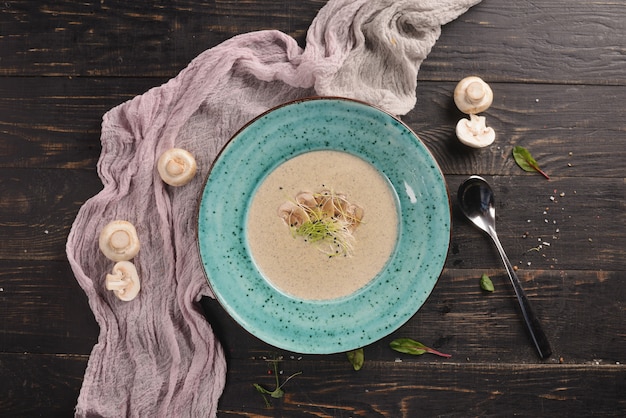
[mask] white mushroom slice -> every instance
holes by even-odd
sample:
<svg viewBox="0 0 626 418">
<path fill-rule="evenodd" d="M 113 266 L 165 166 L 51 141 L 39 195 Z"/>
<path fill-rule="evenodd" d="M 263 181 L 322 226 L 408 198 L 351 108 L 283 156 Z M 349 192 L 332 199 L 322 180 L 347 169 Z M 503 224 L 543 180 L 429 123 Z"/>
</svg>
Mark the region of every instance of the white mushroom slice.
<svg viewBox="0 0 626 418">
<path fill-rule="evenodd" d="M 313 208 L 317 206 L 317 202 L 313 194 L 308 192 L 300 192 L 295 198 L 296 202 L 301 205 L 312 209 Z"/>
<path fill-rule="evenodd" d="M 105 286 L 107 290 L 111 290 L 120 300 L 127 301 L 133 300 L 138 294 L 140 290 L 140 283 L 137 271 L 133 263 L 126 261 L 120 261 L 113 266 L 112 274 L 107 274 L 105 282 Z"/>
<path fill-rule="evenodd" d="M 186 150 L 178 148 L 172 148 L 162 154 L 157 163 L 157 169 L 163 181 L 172 186 L 180 186 L 186 184 L 194 177 L 197 170 L 197 165 L 194 157 Z"/>
<path fill-rule="evenodd" d="M 106 257 L 114 261 L 126 261 L 131 259 L 136 256 L 139 251 L 140 246 L 139 241 L 135 227 L 129 222 L 122 220 L 115 220 L 106 225 L 102 230 L 99 237 L 99 248 Z"/>
<path fill-rule="evenodd" d="M 336 198 L 331 191 L 327 190 L 323 190 L 315 195 L 317 206 L 320 211 L 320 215 L 326 217 L 332 217 L 338 214 L 338 213 L 341 208 L 336 207 Z"/>
<path fill-rule="evenodd" d="M 489 108 L 493 100 L 493 93 L 489 85 L 480 78 L 475 76 L 471 76 L 466 78 L 465 78 L 458 83 L 454 91 L 454 100 L 457 107 L 465 114 L 475 114 L 480 113 Z"/>
<path fill-rule="evenodd" d="M 289 201 L 284 203 L 280 206 L 278 210 L 278 214 L 288 226 L 293 227 L 297 227 L 301 226 L 305 222 L 310 220 L 310 219 L 305 210 L 301 206 Z"/>
<path fill-rule="evenodd" d="M 470 115 L 470 120 L 466 119 L 461 119 L 456 126 L 456 134 L 459 140 L 464 144 L 474 148 L 480 148 L 485 147 L 493 143 L 495 139 L 495 131 L 491 128 L 486 126 L 485 116 Z"/>
<path fill-rule="evenodd" d="M 346 214 L 348 215 L 349 219 L 352 223 L 352 227 L 355 228 L 360 224 L 362 219 L 364 215 L 364 209 L 357 205 L 353 204 L 351 204 L 347 209 Z"/>
</svg>

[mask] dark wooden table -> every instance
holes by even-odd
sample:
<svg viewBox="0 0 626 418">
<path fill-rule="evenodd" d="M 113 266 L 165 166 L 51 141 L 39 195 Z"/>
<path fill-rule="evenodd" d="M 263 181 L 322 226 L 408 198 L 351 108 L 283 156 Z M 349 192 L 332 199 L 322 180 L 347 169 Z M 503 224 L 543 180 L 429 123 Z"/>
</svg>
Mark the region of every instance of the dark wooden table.
<svg viewBox="0 0 626 418">
<path fill-rule="evenodd" d="M 403 118 L 429 147 L 444 171 L 453 203 L 459 183 L 472 173 L 486 176 L 497 193 L 498 231 L 552 343 L 555 354 L 547 361 L 538 360 L 523 327 L 514 296 L 496 252 L 487 237 L 463 219 L 454 203 L 451 245 L 443 273 L 425 305 L 404 327 L 366 348 L 364 369 L 354 372 L 344 354 L 319 356 L 282 352 L 248 335 L 211 299 L 202 303 L 229 356 L 227 384 L 219 405 L 220 416 L 414 417 L 419 416 L 624 416 L 626 412 L 626 259 L 625 206 L 626 114 L 626 3 L 558 0 L 527 2 L 486 0 L 443 28 L 443 34 L 419 72 L 417 107 Z M 42 2 L 30 0 L 0 2 L 0 284 L 0 416 L 71 416 L 98 328 L 83 293 L 74 279 L 65 255 L 65 240 L 79 207 L 102 188 L 95 167 L 100 151 L 100 121 L 106 110 L 172 78 L 199 53 L 239 33 L 265 29 L 283 30 L 304 45 L 306 30 L 325 0 L 173 1 L 167 2 L 98 0 Z M 457 80 L 474 73 L 491 83 L 496 100 L 485 114 L 498 136 L 494 146 L 473 151 L 457 143 L 453 128 L 460 116 L 451 99 Z M 282 377 L 303 371 L 285 386 L 286 395 L 267 408 L 252 383 L 272 386 L 271 365 L 265 359 L 281 356 Z M 389 341 L 406 336 L 453 355 L 449 360 L 429 355 L 412 357 L 391 351 Z M 515 144 L 528 148 L 552 179 L 521 171 L 510 156 Z M 482 272 L 491 275 L 496 291 L 489 295 L 478 286 Z"/>
</svg>

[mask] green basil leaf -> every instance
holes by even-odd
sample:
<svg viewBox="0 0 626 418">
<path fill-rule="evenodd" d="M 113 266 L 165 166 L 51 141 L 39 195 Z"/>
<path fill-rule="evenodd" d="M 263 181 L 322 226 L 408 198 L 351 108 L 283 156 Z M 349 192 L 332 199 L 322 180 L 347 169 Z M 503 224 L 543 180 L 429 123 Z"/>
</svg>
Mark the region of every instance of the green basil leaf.
<svg viewBox="0 0 626 418">
<path fill-rule="evenodd" d="M 542 175 L 547 179 L 549 179 L 549 177 L 545 172 L 541 170 L 537 162 L 532 156 L 528 150 L 523 147 L 519 146 L 515 146 L 512 153 L 515 161 L 519 167 L 528 172 L 534 171 L 538 172 Z"/>
<path fill-rule="evenodd" d="M 360 370 L 362 368 L 364 361 L 364 352 L 363 348 L 358 348 L 360 349 L 353 350 L 346 353 L 348 358 L 354 369 L 356 371 Z"/>
<path fill-rule="evenodd" d="M 409 338 L 401 338 L 395 340 L 390 343 L 390 347 L 394 350 L 402 353 L 414 355 L 421 355 L 427 352 L 426 346 L 416 341 Z"/>
<path fill-rule="evenodd" d="M 519 146 L 515 146 L 513 149 L 513 156 L 519 167 L 528 172 L 532 171 L 536 171 L 534 167 L 537 163 L 528 150 L 523 147 Z"/>
<path fill-rule="evenodd" d="M 483 273 L 480 279 L 480 288 L 486 291 L 491 292 L 495 291 L 493 283 L 489 277 L 488 275 L 484 274 Z"/>
</svg>

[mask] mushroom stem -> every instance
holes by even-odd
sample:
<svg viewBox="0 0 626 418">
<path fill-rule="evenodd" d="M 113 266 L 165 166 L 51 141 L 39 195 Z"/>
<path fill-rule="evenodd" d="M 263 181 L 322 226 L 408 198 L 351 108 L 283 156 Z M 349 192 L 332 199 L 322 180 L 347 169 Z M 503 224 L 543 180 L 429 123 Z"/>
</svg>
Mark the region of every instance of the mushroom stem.
<svg viewBox="0 0 626 418">
<path fill-rule="evenodd" d="M 475 114 L 480 113 L 486 110 L 491 106 L 493 99 L 493 93 L 489 85 L 479 77 L 471 76 L 463 79 L 458 83 L 454 91 L 454 101 L 459 110 L 466 114 Z"/>
<path fill-rule="evenodd" d="M 478 104 L 486 96 L 486 92 L 483 84 L 479 82 L 475 81 L 469 84 L 466 89 L 466 99 L 469 103 L 474 104 Z"/>
<path fill-rule="evenodd" d="M 140 288 L 140 283 L 137 271 L 134 265 L 128 261 L 123 261 L 116 263 L 112 270 L 112 274 L 106 274 L 105 286 L 107 290 L 111 290 L 120 300 L 129 301 L 135 298 L 139 292 Z"/>
<path fill-rule="evenodd" d="M 157 169 L 162 180 L 166 183 L 172 186 L 181 186 L 188 183 L 194 177 L 197 170 L 197 165 L 194 157 L 186 150 L 178 148 L 173 148 L 164 152 L 160 157 L 157 163 Z"/>
<path fill-rule="evenodd" d="M 139 241 L 135 227 L 129 221 L 119 220 L 115 220 L 106 225 L 102 230 L 99 237 L 99 248 L 106 257 L 114 261 L 126 261 L 131 259 L 138 254 L 140 246 Z"/>
<path fill-rule="evenodd" d="M 122 279 L 118 280 L 114 279 L 115 275 L 107 275 L 106 285 L 106 289 L 109 290 L 114 291 L 114 290 L 118 291 L 122 291 L 126 288 L 127 284 L 127 281 Z"/>
</svg>

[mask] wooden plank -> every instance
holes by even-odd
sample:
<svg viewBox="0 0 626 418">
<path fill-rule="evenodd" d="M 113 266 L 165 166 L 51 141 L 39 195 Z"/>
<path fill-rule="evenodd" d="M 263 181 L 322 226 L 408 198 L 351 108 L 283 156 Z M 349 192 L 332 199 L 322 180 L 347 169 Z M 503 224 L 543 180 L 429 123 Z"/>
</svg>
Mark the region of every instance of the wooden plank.
<svg viewBox="0 0 626 418">
<path fill-rule="evenodd" d="M 526 176 L 502 177 L 485 176 L 494 190 L 496 203 L 497 231 L 511 261 L 519 267 L 549 270 L 603 270 L 610 265 L 613 270 L 626 270 L 626 261 L 621 254 L 626 243 L 626 234 L 623 227 L 626 215 L 624 203 L 625 183 L 623 179 L 585 178 L 557 178 L 547 181 L 539 175 L 530 173 Z M 472 268 L 488 268 L 500 265 L 495 248 L 485 235 L 463 218 L 456 204 L 458 185 L 467 177 L 463 176 L 445 176 L 453 204 L 454 215 L 451 248 L 447 262 L 449 266 Z"/>
<path fill-rule="evenodd" d="M 102 116 L 111 108 L 165 82 L 165 79 L 142 78 L 122 79 L 105 79 L 64 77 L 52 78 L 23 78 L 5 77 L 0 79 L 0 154 L 0 167 L 20 167 L 89 168 L 94 169 L 100 153 L 100 132 Z"/>
<path fill-rule="evenodd" d="M 624 69 L 624 48 L 626 37 L 626 7 L 622 1 L 600 2 L 589 0 L 578 1 L 575 5 L 567 0 L 543 0 L 540 5 L 529 2 L 502 2 L 485 0 L 454 21 L 445 26 L 440 38 L 422 67 L 420 78 L 431 80 L 454 80 L 458 75 L 489 74 L 493 81 L 515 81 L 527 83 L 544 82 L 553 82 L 561 84 L 582 84 L 623 85 L 626 80 Z"/>
<path fill-rule="evenodd" d="M 514 175 L 523 174 L 512 159 L 511 152 L 515 145 L 525 146 L 551 176 L 584 177 L 609 177 L 624 178 L 625 173 L 622 162 L 626 157 L 626 129 L 620 121 L 626 118 L 626 109 L 622 106 L 614 106 L 610 104 L 626 101 L 626 87 L 542 85 L 536 84 L 491 83 L 491 77 L 484 77 L 490 84 L 494 93 L 493 105 L 481 115 L 486 117 L 486 123 L 496 131 L 496 141 L 491 146 L 481 149 L 472 149 L 461 144 L 456 138 L 455 127 L 459 119 L 468 117 L 459 111 L 453 103 L 453 93 L 456 83 L 438 82 L 418 82 L 416 108 L 401 119 L 410 126 L 427 145 L 446 174 L 509 174 Z"/>
<path fill-rule="evenodd" d="M 392 339 L 402 337 L 414 338 L 453 355 L 452 361 L 491 362 L 495 358 L 504 363 L 534 363 L 538 361 L 526 334 L 511 287 L 502 268 L 445 269 L 430 297 L 417 314 L 393 334 L 367 347 L 368 356 L 378 360 L 394 361 L 395 355 L 387 346 Z M 626 344 L 625 336 L 615 331 L 622 328 L 621 307 L 626 301 L 626 291 L 623 285 L 623 271 L 592 272 L 588 271 L 540 270 L 525 268 L 517 271 L 552 343 L 554 355 L 548 362 L 553 363 L 562 357 L 566 363 L 581 364 L 597 361 L 610 364 L 621 361 Z M 3 338 L 0 344 L 0 352 L 88 354 L 97 340 L 98 330 L 84 295 L 73 277 L 68 265 L 61 262 L 5 262 L 0 275 L 0 297 L 3 321 Z M 216 301 L 204 298 L 202 305 L 210 322 L 231 359 L 268 355 L 277 350 L 250 335 L 229 317 Z M 483 292 L 477 284 L 482 273 L 490 275 L 497 290 L 492 294 Z"/>
<path fill-rule="evenodd" d="M 65 245 L 71 226 L 80 207 L 84 202 L 103 187 L 94 170 L 74 170 L 52 169 L 45 170 L 9 169 L 0 169 L 0 234 L 4 241 L 0 249 L 0 260 L 29 260 L 66 261 Z"/>
<path fill-rule="evenodd" d="M 277 29 L 295 36 L 302 44 L 307 29 L 317 12 L 326 2 L 321 0 L 291 1 L 221 1 L 208 3 L 200 1 L 174 1 L 163 4 L 151 2 L 100 1 L 74 2 L 65 0 L 46 5 L 28 0 L 12 2 L 0 15 L 3 39 L 3 56 L 0 75 L 145 76 L 170 77 L 184 67 L 193 57 L 235 35 L 258 30 Z"/>
<path fill-rule="evenodd" d="M 281 399 L 272 401 L 272 407 L 266 408 L 262 399 L 252 386 L 254 382 L 273 389 L 273 376 L 268 374 L 268 363 L 262 360 L 247 362 L 247 367 L 231 368 L 228 378 L 229 384 L 219 404 L 220 416 L 235 417 L 309 416 L 314 417 L 349 416 L 353 417 L 472 416 L 500 416 L 505 410 L 507 415 L 540 416 L 561 416 L 565 410 L 568 416 L 622 416 L 626 409 L 622 394 L 626 386 L 626 379 L 620 366 L 555 366 L 451 364 L 434 360 L 428 363 L 416 362 L 366 362 L 364 368 L 357 372 L 352 371 L 347 361 L 342 364 L 315 360 L 290 360 L 281 362 L 282 380 L 292 373 L 303 371 L 284 386 L 285 396 Z"/>
<path fill-rule="evenodd" d="M 498 363 L 531 364 L 539 362 L 525 329 L 514 294 L 505 272 L 500 269 L 446 269 L 426 302 L 416 315 L 389 336 L 366 347 L 366 357 L 376 360 L 393 361 L 398 355 L 387 346 L 395 338 L 412 338 L 453 356 L 448 361 L 459 363 L 493 363 L 496 358 Z M 619 312 L 626 299 L 623 283 L 623 272 L 602 272 L 523 270 L 518 274 L 551 343 L 554 355 L 545 363 L 554 364 L 560 361 L 570 364 L 613 364 L 622 361 L 626 343 L 626 336 L 615 331 L 623 328 Z M 208 319 L 225 348 L 230 359 L 271 356 L 275 351 L 287 357 L 316 358 L 320 356 L 302 356 L 296 353 L 284 352 L 262 342 L 249 334 L 224 312 L 218 302 L 205 298 L 202 303 Z M 479 288 L 479 279 L 483 272 L 491 276 L 496 289 L 494 293 L 486 293 Z M 343 359 L 343 353 L 323 357 L 335 360 Z"/>
<path fill-rule="evenodd" d="M 87 356 L 63 355 L 65 354 L 51 355 L 16 354 L 0 353 L 0 394 L 0 414 L 4 416 L 17 417 L 51 416 L 66 417 L 73 416 L 73 412 L 82 382 L 87 363 Z"/>
<path fill-rule="evenodd" d="M 626 117 L 624 108 L 610 104 L 626 102 L 626 87 L 527 85 L 494 83 L 494 105 L 483 114 L 497 133 L 496 143 L 485 149 L 475 150 L 460 144 L 454 133 L 456 122 L 464 116 L 455 107 L 452 98 L 455 82 L 419 82 L 417 91 L 418 101 L 416 108 L 402 119 L 419 135 L 429 148 L 446 174 L 468 174 L 515 175 L 522 174 L 510 156 L 514 145 L 526 146 L 551 176 L 585 177 L 589 176 L 624 178 L 623 162 L 626 158 L 626 129 L 621 121 Z M 100 153 L 100 127 L 102 115 L 114 106 L 163 83 L 166 79 L 118 78 L 11 78 L 0 78 L 0 148 L 0 167 L 94 168 Z"/>
<path fill-rule="evenodd" d="M 626 411 L 626 404 L 622 395 L 626 387 L 623 367 L 612 365 L 562 365 L 544 366 L 496 364 L 456 364 L 432 359 L 423 362 L 404 359 L 399 362 L 366 361 L 362 371 L 354 372 L 347 361 L 335 362 L 319 359 L 307 360 L 285 359 L 279 363 L 281 382 L 292 373 L 303 372 L 285 384 L 285 397 L 272 400 L 271 407 L 267 408 L 262 398 L 253 387 L 253 382 L 272 389 L 275 377 L 268 373 L 273 367 L 263 359 L 242 360 L 231 364 L 228 374 L 228 384 L 219 403 L 219 417 L 233 417 L 314 416 L 393 417 L 423 415 L 432 416 L 497 416 L 503 411 L 530 416 L 558 416 L 568 410 L 568 416 L 622 416 Z M 72 416 L 87 360 L 85 356 L 0 354 L 0 368 L 3 378 L 0 382 L 0 408 L 5 416 L 20 417 L 45 416 Z"/>
<path fill-rule="evenodd" d="M 4 261 L 0 270 L 0 300 L 2 323 L 2 338 L 0 342 L 0 352 L 29 353 L 89 354 L 97 340 L 99 329 L 91 312 L 85 295 L 77 283 L 67 262 L 16 262 Z"/>
<path fill-rule="evenodd" d="M 288 33 L 303 46 L 307 29 L 319 10 L 326 2 L 322 0 L 290 1 L 221 1 L 208 4 L 197 1 L 174 1 L 165 5 L 148 2 L 99 1 L 79 2 L 63 1 L 43 5 L 36 1 L 14 1 L 0 13 L 3 48 L 0 75 L 148 76 L 171 77 L 186 65 L 197 54 L 235 35 L 257 30 L 276 29 Z M 442 35 L 424 64 L 420 76 L 423 80 L 456 80 L 462 75 L 473 73 L 489 73 L 499 81 L 508 81 L 607 84 L 623 84 L 626 80 L 623 64 L 624 43 L 626 28 L 618 16 L 626 17 L 626 10 L 621 2 L 544 0 L 540 8 L 530 3 L 484 1 L 453 22 L 444 27 Z M 451 55 L 456 63 L 450 66 Z"/>
</svg>

